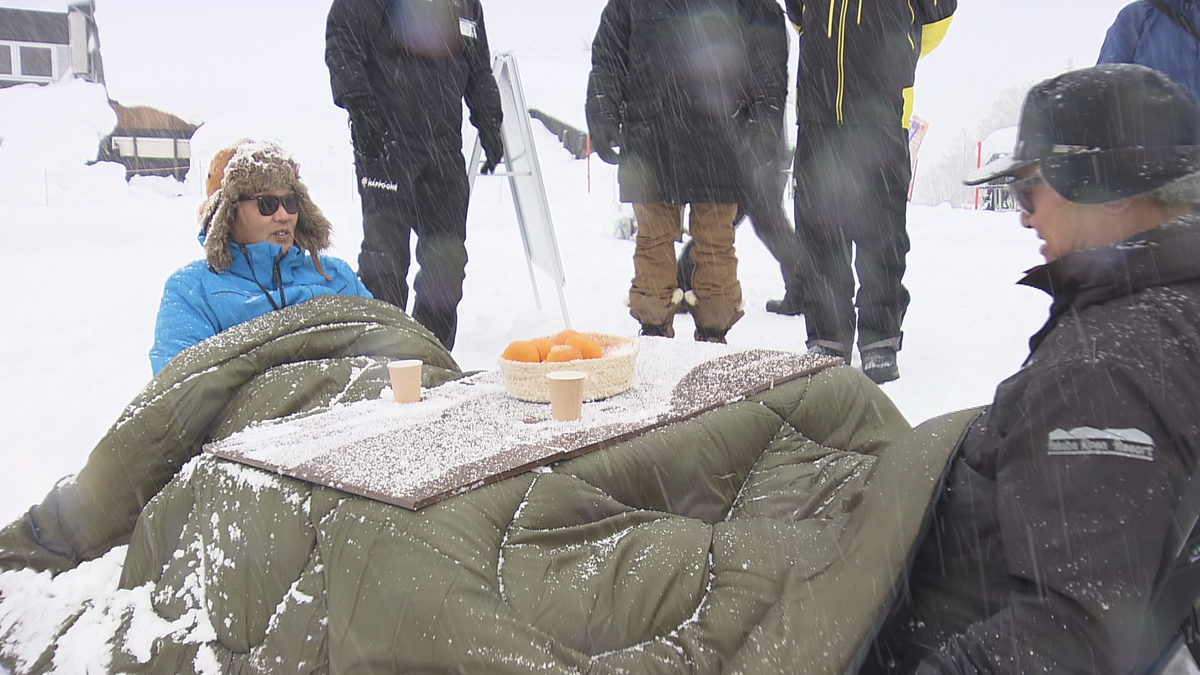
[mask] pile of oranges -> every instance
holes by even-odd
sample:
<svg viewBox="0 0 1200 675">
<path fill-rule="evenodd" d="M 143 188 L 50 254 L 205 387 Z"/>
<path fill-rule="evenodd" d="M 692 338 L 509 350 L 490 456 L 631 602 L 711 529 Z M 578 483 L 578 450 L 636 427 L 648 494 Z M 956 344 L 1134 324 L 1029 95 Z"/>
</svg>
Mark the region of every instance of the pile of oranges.
<svg viewBox="0 0 1200 675">
<path fill-rule="evenodd" d="M 575 330 L 566 329 L 553 336 L 513 341 L 505 349 L 501 357 L 512 361 L 531 362 L 563 362 L 575 360 L 599 358 L 603 356 L 603 348 L 596 340 Z"/>
</svg>

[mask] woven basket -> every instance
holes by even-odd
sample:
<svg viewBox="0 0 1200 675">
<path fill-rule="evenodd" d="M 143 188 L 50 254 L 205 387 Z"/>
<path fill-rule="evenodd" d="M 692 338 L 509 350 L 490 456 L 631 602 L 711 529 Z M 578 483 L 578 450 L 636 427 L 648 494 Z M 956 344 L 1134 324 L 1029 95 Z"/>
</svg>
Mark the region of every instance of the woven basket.
<svg viewBox="0 0 1200 675">
<path fill-rule="evenodd" d="M 508 394 L 518 399 L 531 402 L 549 403 L 549 391 L 545 376 L 552 371 L 577 370 L 588 373 L 584 389 L 584 401 L 591 401 L 610 397 L 628 390 L 633 386 L 638 344 L 637 340 L 608 334 L 596 333 L 581 333 L 599 342 L 606 355 L 600 358 L 575 360 L 563 362 L 523 362 L 500 358 L 499 365 Z"/>
</svg>

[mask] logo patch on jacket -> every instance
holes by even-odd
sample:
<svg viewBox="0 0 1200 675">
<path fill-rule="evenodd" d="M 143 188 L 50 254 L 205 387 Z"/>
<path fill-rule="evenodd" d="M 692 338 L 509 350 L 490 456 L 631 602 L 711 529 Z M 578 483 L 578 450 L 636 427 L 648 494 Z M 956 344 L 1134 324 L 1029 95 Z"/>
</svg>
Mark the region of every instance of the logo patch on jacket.
<svg viewBox="0 0 1200 675">
<path fill-rule="evenodd" d="M 363 176 L 360 181 L 363 188 L 370 188 L 386 190 L 392 192 L 397 192 L 399 187 L 397 183 L 371 178 Z"/>
<path fill-rule="evenodd" d="M 1084 426 L 1074 428 L 1070 430 L 1056 429 L 1049 433 L 1048 444 L 1048 455 L 1108 455 L 1153 461 L 1155 447 L 1153 439 L 1143 431 L 1134 428 L 1120 429 L 1099 429 Z"/>
<path fill-rule="evenodd" d="M 459 24 L 460 34 L 464 37 L 473 39 L 478 38 L 476 22 L 472 20 L 464 18 L 459 18 Z"/>
</svg>

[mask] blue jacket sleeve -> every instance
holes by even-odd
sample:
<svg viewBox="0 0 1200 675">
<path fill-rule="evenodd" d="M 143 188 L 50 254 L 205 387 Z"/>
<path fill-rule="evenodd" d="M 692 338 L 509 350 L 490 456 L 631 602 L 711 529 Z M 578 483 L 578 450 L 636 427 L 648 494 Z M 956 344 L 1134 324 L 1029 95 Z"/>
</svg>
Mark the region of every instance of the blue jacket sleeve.
<svg viewBox="0 0 1200 675">
<path fill-rule="evenodd" d="M 373 296 L 357 276 L 351 275 L 355 295 L 368 298 L 373 298 Z"/>
<path fill-rule="evenodd" d="M 341 282 L 342 286 L 338 293 L 345 295 L 355 295 L 368 298 L 373 298 L 372 294 L 362 283 L 349 264 L 339 258 L 328 256 L 321 256 L 321 267 L 334 278 L 337 282 Z"/>
<path fill-rule="evenodd" d="M 1140 38 L 1141 28 L 1144 24 L 1146 11 L 1146 2 L 1136 2 L 1128 5 L 1119 12 L 1114 22 L 1107 31 L 1106 37 L 1100 51 L 1097 64 L 1124 63 L 1133 63 Z"/>
<path fill-rule="evenodd" d="M 156 321 L 154 340 L 150 353 L 152 370 L 155 375 L 179 352 L 217 334 L 220 330 L 214 314 L 205 306 L 203 289 L 189 273 L 190 265 L 174 273 L 166 282 Z"/>
</svg>

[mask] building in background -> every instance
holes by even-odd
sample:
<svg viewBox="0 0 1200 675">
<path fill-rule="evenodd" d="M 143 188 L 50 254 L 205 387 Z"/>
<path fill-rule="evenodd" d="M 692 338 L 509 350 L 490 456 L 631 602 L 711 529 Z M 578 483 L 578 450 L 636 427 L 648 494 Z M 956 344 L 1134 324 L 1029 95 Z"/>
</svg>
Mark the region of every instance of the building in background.
<svg viewBox="0 0 1200 675">
<path fill-rule="evenodd" d="M 84 0 L 68 6 L 66 13 L 17 9 L 0 7 L 0 87 L 29 83 L 43 84 L 59 80 L 68 75 L 103 84 L 104 80 L 98 34 L 94 17 L 94 1 Z"/>
<path fill-rule="evenodd" d="M 124 106 L 110 99 L 110 104 L 117 115 L 117 124 L 110 135 L 101 142 L 98 160 L 119 162 L 126 167 L 126 180 L 136 175 L 159 176 L 171 176 L 180 181 L 185 180 L 190 164 L 190 140 L 198 126 L 169 113 L 148 106 Z"/>
<path fill-rule="evenodd" d="M 0 7 L 0 87 L 28 84 L 46 84 L 69 78 L 79 78 L 105 86 L 94 0 L 82 0 L 68 5 L 66 12 L 40 11 Z M 126 166 L 126 179 L 136 175 L 172 176 L 181 181 L 186 177 L 190 162 L 190 140 L 197 126 L 169 113 L 146 106 L 125 106 L 108 99 L 119 120 L 112 133 L 101 141 L 96 161 L 114 161 Z"/>
<path fill-rule="evenodd" d="M 977 143 L 975 169 L 1011 154 L 1014 150 L 1017 138 L 1017 125 L 997 129 Z M 1007 190 L 1008 179 L 1001 177 L 975 187 L 975 208 L 996 211 L 1017 211 L 1018 207 Z"/>
</svg>

